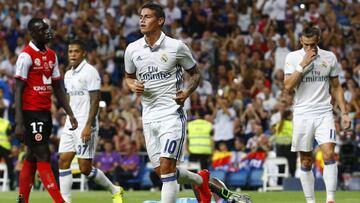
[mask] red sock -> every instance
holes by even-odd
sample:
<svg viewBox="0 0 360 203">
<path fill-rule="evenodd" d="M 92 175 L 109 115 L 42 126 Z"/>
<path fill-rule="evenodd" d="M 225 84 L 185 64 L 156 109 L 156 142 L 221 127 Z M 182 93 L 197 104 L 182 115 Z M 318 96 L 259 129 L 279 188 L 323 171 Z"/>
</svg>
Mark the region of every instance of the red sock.
<svg viewBox="0 0 360 203">
<path fill-rule="evenodd" d="M 23 195 L 22 196 L 24 199 L 25 203 L 28 203 L 30 193 L 32 186 L 34 182 L 34 178 L 36 170 L 36 164 L 26 160 L 24 160 L 23 166 L 20 173 L 19 180 L 19 195 Z"/>
<path fill-rule="evenodd" d="M 40 176 L 40 178 L 44 186 L 52 197 L 55 202 L 57 203 L 61 203 L 65 202 L 62 197 L 56 181 L 54 176 L 49 162 L 37 162 L 38 171 Z"/>
</svg>

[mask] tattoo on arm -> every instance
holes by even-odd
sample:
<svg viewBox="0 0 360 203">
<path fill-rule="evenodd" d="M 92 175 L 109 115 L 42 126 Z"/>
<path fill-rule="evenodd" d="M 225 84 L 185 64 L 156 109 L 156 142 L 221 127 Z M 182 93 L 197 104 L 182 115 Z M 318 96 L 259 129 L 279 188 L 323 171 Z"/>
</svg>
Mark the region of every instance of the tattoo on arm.
<svg viewBox="0 0 360 203">
<path fill-rule="evenodd" d="M 100 95 L 100 91 L 96 90 L 98 91 L 93 91 L 89 92 L 90 96 L 90 105 L 89 116 L 86 124 L 89 125 L 94 126 L 95 120 L 99 109 Z"/>
<path fill-rule="evenodd" d="M 187 90 L 189 94 L 189 95 L 194 91 L 195 91 L 199 84 L 201 79 L 201 75 L 198 68 L 196 66 L 194 67 L 189 70 L 186 71 L 188 72 L 190 76 L 189 81 L 189 85 L 187 89 Z"/>
</svg>

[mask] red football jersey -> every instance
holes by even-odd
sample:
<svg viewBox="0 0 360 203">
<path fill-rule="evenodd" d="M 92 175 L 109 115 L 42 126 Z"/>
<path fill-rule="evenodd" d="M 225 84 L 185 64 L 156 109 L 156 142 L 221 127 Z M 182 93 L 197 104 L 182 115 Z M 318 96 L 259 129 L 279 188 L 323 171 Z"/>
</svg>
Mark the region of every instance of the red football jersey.
<svg viewBox="0 0 360 203">
<path fill-rule="evenodd" d="M 60 79 L 61 75 L 58 66 L 57 58 L 55 52 L 48 48 L 43 52 L 38 49 L 31 41 L 28 46 L 27 45 L 19 56 L 16 63 L 16 72 L 15 77 L 22 80 L 26 82 L 26 83 L 22 98 L 22 110 L 51 110 L 52 81 Z"/>
</svg>

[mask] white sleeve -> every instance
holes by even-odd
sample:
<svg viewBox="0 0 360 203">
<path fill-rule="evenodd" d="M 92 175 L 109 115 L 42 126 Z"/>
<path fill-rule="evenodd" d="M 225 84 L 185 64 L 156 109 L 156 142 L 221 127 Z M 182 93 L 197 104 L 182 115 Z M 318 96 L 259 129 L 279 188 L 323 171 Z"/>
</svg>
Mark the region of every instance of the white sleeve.
<svg viewBox="0 0 360 203">
<path fill-rule="evenodd" d="M 294 65 L 292 61 L 292 59 L 291 54 L 287 54 L 285 61 L 285 65 L 284 72 L 285 75 L 292 74 L 295 70 L 296 67 Z"/>
<path fill-rule="evenodd" d="M 18 57 L 16 63 L 16 70 L 15 77 L 20 79 L 23 80 L 27 80 L 27 76 L 28 76 L 29 69 L 32 65 L 32 61 L 31 57 L 28 53 L 24 52 L 22 52 Z"/>
<path fill-rule="evenodd" d="M 134 74 L 136 71 L 136 67 L 132 59 L 132 51 L 130 50 L 130 46 L 128 46 L 125 51 L 124 61 L 125 65 L 125 72 L 129 74 Z"/>
<path fill-rule="evenodd" d="M 196 65 L 196 61 L 195 60 L 192 56 L 190 49 L 182 42 L 180 42 L 178 48 L 176 56 L 179 65 L 180 65 L 186 70 L 188 70 L 192 68 Z"/>
<path fill-rule="evenodd" d="M 87 76 L 87 89 L 89 92 L 92 91 L 100 90 L 101 82 L 100 76 L 97 70 L 93 67 L 89 70 L 89 74 Z"/>
<path fill-rule="evenodd" d="M 55 54 L 55 61 L 54 68 L 52 74 L 52 80 L 57 80 L 61 78 L 60 70 L 59 69 L 57 56 Z"/>
<path fill-rule="evenodd" d="M 332 56 L 333 60 L 331 65 L 330 76 L 331 77 L 336 77 L 338 76 L 340 71 L 340 67 L 336 57 L 333 53 L 333 58 Z"/>
</svg>

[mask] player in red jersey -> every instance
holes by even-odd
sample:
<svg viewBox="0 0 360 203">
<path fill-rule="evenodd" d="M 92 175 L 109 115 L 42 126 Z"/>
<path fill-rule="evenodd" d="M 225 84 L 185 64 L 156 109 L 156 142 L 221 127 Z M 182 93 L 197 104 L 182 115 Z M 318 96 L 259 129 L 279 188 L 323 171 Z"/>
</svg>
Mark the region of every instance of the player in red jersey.
<svg viewBox="0 0 360 203">
<path fill-rule="evenodd" d="M 42 182 L 56 203 L 61 203 L 65 202 L 61 195 L 50 165 L 50 151 L 48 146 L 48 142 L 52 129 L 52 119 L 50 110 L 52 105 L 51 98 L 53 89 L 57 99 L 68 115 L 73 129 L 77 129 L 77 122 L 68 103 L 64 89 L 61 82 L 61 78 L 56 55 L 54 51 L 46 47 L 46 44 L 53 38 L 53 34 L 50 29 L 48 24 L 42 19 L 38 18 L 32 18 L 28 24 L 28 29 L 32 38 L 30 43 L 27 45 L 19 56 L 16 63 L 16 84 L 15 97 L 16 113 L 15 118 L 16 122 L 15 133 L 17 137 L 27 145 L 27 154 L 20 175 L 20 185 L 18 202 L 28 202 L 30 191 L 34 181 L 34 176 L 37 168 Z"/>
</svg>

